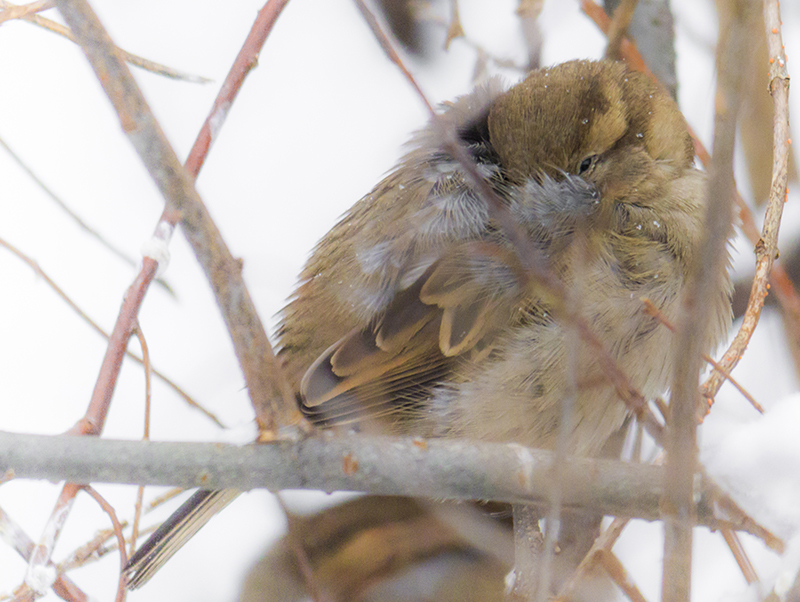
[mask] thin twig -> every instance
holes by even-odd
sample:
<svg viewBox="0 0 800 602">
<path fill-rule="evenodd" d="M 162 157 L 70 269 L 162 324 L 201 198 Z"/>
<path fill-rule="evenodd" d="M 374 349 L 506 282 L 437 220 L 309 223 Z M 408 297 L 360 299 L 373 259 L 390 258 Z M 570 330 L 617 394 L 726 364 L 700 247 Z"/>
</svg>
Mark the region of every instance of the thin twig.
<svg viewBox="0 0 800 602">
<path fill-rule="evenodd" d="M 647 602 L 644 597 L 628 575 L 623 565 L 614 554 L 607 550 L 600 550 L 598 554 L 598 560 L 603 567 L 614 582 L 632 602 Z"/>
<path fill-rule="evenodd" d="M 186 161 L 185 166 L 189 173 L 196 177 L 201 169 L 211 145 L 218 134 L 248 74 L 257 64 L 259 54 L 278 18 L 289 0 L 269 0 L 259 12 L 244 43 L 223 83 L 210 111 L 198 135 Z"/>
<path fill-rule="evenodd" d="M 83 230 L 91 237 L 98 241 L 101 245 L 128 265 L 135 267 L 138 263 L 85 222 L 51 189 L 37 175 L 7 143 L 1 136 L 0 144 L 18 165 L 50 199 L 54 202 Z M 156 282 L 172 297 L 176 296 L 169 284 L 161 278 L 157 278 Z"/>
<path fill-rule="evenodd" d="M 723 375 L 758 412 L 763 414 L 765 410 L 743 386 L 719 364 L 707 354 L 703 353 L 702 356 L 703 360 L 723 374 Z M 660 309 L 655 306 L 650 300 L 646 298 L 641 299 L 645 306 L 645 312 L 656 319 L 671 331 L 675 332 L 675 327 L 667 318 Z"/>
<path fill-rule="evenodd" d="M 49 276 L 38 264 L 37 262 L 0 237 L 0 246 L 4 247 L 23 261 L 60 297 L 72 308 L 75 313 L 104 338 L 108 340 L 111 336 L 80 308 Z M 152 369 L 152 373 L 182 398 L 187 404 L 203 413 L 218 426 L 224 429 L 225 425 L 211 412 L 198 403 L 187 393 L 163 373 L 156 369 Z M 143 359 L 127 349 L 125 355 L 139 364 L 144 365 Z"/>
<path fill-rule="evenodd" d="M 461 21 L 458 0 L 450 0 L 451 12 L 450 24 L 446 26 L 447 33 L 444 45 L 445 51 L 449 50 L 450 43 L 457 38 L 464 38 L 465 36 Z"/>
<path fill-rule="evenodd" d="M 480 44 L 461 32 L 458 38 L 463 43 L 474 50 L 478 55 L 478 61 L 490 61 L 499 67 L 518 71 L 523 74 L 527 69 L 510 58 L 505 58 L 494 54 L 490 52 Z M 421 19 L 449 33 L 453 26 L 452 21 L 448 21 L 432 11 L 428 11 L 421 14 Z M 475 75 L 481 73 L 480 69 L 476 66 L 476 73 L 472 75 L 475 80 Z"/>
<path fill-rule="evenodd" d="M 46 576 L 52 564 L 51 558 L 52 552 L 61 533 L 76 495 L 83 486 L 73 483 L 66 483 L 63 487 L 57 500 L 55 507 L 38 543 L 36 543 L 31 551 L 28 568 L 24 583 L 39 595 L 43 595 L 50 584 L 42 582 L 41 576 Z"/>
<path fill-rule="evenodd" d="M 116 599 L 117 602 L 123 602 L 126 596 L 126 590 L 122 572 L 127 563 L 127 556 L 124 543 L 125 543 L 121 525 L 117 518 L 114 508 L 91 486 L 85 485 L 82 489 L 96 500 L 106 514 L 108 515 L 113 527 L 114 533 L 116 536 L 119 548 L 120 564 L 120 575 Z"/>
<path fill-rule="evenodd" d="M 413 87 L 431 115 L 436 115 L 435 110 L 425 94 L 421 89 L 416 80 L 407 68 L 393 47 L 390 41 L 381 28 L 375 16 L 364 3 L 363 0 L 354 0 L 363 17 L 369 26 L 373 34 L 384 52 L 392 63 L 401 70 L 409 83 Z"/>
<path fill-rule="evenodd" d="M 98 560 L 107 553 L 118 550 L 116 539 L 112 545 L 106 546 L 107 542 L 111 539 L 116 537 L 113 528 L 100 531 L 90 540 L 69 554 L 65 556 L 64 560 L 57 565 L 58 570 L 60 574 L 85 565 L 92 561 Z M 121 526 L 124 530 L 128 525 L 127 521 L 121 521 Z"/>
<path fill-rule="evenodd" d="M 200 76 L 179 71 L 131 53 L 117 47 L 116 51 L 120 54 L 123 60 L 141 69 L 169 78 L 194 83 L 211 83 L 211 79 Z M 77 43 L 69 28 L 56 22 L 36 14 L 27 14 L 19 17 L 15 17 L 46 29 L 71 41 Z M 13 11 L 17 6 L 6 0 L 0 0 L 0 8 Z M 51 0 L 51 5 L 56 3 Z"/>
<path fill-rule="evenodd" d="M 140 344 L 142 351 L 143 361 L 145 369 L 145 403 L 143 440 L 149 440 L 150 430 L 151 406 L 151 369 L 148 346 L 140 325 L 137 323 L 135 333 Z M 137 489 L 137 493 L 132 530 L 130 541 L 130 553 L 132 556 L 136 549 L 136 543 L 139 531 L 139 523 L 142 511 L 142 506 L 144 491 L 144 487 L 140 485 Z"/>
<path fill-rule="evenodd" d="M 746 553 L 736 532 L 729 529 L 721 529 L 720 531 L 735 559 L 744 577 L 748 584 L 757 583 L 759 579 L 754 567 Z"/>
</svg>

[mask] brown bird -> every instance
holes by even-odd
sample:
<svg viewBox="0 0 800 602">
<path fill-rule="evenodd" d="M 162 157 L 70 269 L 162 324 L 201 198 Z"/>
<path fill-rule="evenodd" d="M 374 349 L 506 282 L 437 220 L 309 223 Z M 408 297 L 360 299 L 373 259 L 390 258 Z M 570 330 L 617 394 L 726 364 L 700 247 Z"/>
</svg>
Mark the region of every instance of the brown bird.
<svg viewBox="0 0 800 602">
<path fill-rule="evenodd" d="M 647 77 L 614 62 L 575 61 L 536 71 L 506 92 L 496 80 L 446 106 L 442 118 L 453 128 L 478 169 L 522 229 L 536 255 L 563 284 L 567 299 L 557 297 L 525 273 L 523 258 L 502 227 L 490 217 L 486 202 L 471 186 L 463 166 L 445 151 L 432 125 L 417 133 L 400 165 L 347 213 L 315 248 L 278 328 L 279 357 L 308 417 L 320 426 L 363 425 L 386 432 L 480 439 L 549 449 L 555 446 L 570 378 L 578 378 L 571 419 L 566 428 L 570 454 L 594 455 L 629 415 L 589 346 L 569 344 L 571 325 L 557 318 L 568 305 L 588 324 L 632 383 L 647 398 L 665 391 L 672 371 L 673 337 L 657 320 L 646 313 L 641 298 L 648 297 L 670 321 L 677 321 L 683 286 L 698 254 L 705 212 L 705 176 L 694 168 L 694 149 L 684 119 L 673 100 Z M 707 351 L 720 341 L 730 324 L 729 277 L 724 271 L 715 276 L 716 296 L 701 343 Z M 142 552 L 130 561 L 131 583 L 136 586 L 148 578 L 151 570 Z M 207 500 L 224 499 L 224 493 L 206 493 Z"/>
</svg>

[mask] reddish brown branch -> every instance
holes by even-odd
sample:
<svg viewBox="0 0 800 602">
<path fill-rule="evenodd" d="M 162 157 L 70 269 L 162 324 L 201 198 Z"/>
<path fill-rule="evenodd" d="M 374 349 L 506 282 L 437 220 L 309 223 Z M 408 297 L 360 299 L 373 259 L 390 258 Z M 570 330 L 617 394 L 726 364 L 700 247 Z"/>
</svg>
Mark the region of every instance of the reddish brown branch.
<svg viewBox="0 0 800 602">
<path fill-rule="evenodd" d="M 151 377 L 150 379 L 151 368 L 149 358 L 149 350 L 143 333 L 138 323 L 135 332 L 139 341 L 142 351 L 143 362 L 145 369 L 145 403 L 143 440 L 149 440 L 150 430 L 151 404 Z M 134 516 L 130 541 L 130 553 L 133 554 L 136 548 L 136 544 L 139 533 L 139 523 L 141 515 L 144 490 L 143 486 L 137 487 L 137 495 L 135 505 Z"/>
<path fill-rule="evenodd" d="M 257 66 L 258 56 L 277 19 L 289 0 L 273 0 L 267 2 L 259 12 L 255 21 L 221 88 L 209 114 L 204 122 L 186 161 L 185 168 L 195 178 L 202 167 L 208 152 L 243 84 L 245 79 L 252 69 Z"/>
</svg>

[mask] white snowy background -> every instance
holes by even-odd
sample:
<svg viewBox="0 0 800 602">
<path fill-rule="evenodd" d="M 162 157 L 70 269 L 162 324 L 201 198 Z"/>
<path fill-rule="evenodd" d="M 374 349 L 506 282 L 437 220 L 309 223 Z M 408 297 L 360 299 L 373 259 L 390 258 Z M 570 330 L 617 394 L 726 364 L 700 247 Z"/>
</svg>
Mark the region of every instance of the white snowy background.
<svg viewBox="0 0 800 602">
<path fill-rule="evenodd" d="M 292 0 L 279 20 L 209 156 L 196 185 L 234 255 L 244 259 L 244 276 L 262 317 L 271 327 L 310 249 L 345 209 L 366 193 L 394 165 L 410 132 L 424 124 L 426 111 L 397 70 L 389 64 L 350 0 Z M 0 29 L 0 136 L 87 222 L 134 257 L 151 234 L 163 207 L 162 199 L 121 130 L 119 123 L 81 51 L 73 43 L 25 23 L 8 21 Z M 755 517 L 789 540 L 800 528 L 800 395 L 778 317 L 768 311 L 735 375 L 769 411 L 762 418 L 728 385 L 700 433 L 703 462 Z M 58 435 L 83 416 L 106 345 L 25 264 L 0 248 L 0 430 Z M 154 380 L 153 439 L 247 441 L 253 436 L 252 413 L 230 343 L 206 281 L 180 233 L 171 243 L 172 260 L 165 276 L 178 295 L 175 300 L 153 285 L 139 315 L 154 364 L 232 427 L 222 432 Z M 206 85 L 176 82 L 134 68 L 134 75 L 180 157 L 184 158 L 262 2 L 257 0 L 223 3 L 204 0 L 97 0 L 92 4 L 117 44 L 131 52 L 216 81 Z M 0 236 L 30 255 L 90 315 L 109 331 L 134 270 L 110 254 L 75 225 L 0 148 Z M 247 568 L 263 548 L 281 534 L 285 524 L 270 493 L 259 491 L 244 495 L 206 527 L 144 589 L 130 594 L 129 600 L 233 601 Z M 714 89 L 713 51 L 717 21 L 711 0 L 673 0 L 678 36 L 680 101 L 690 123 L 710 147 Z M 604 38 L 571 0 L 545 2 L 543 64 L 602 56 Z M 720 536 L 696 529 L 694 600 L 755 600 L 759 589 L 748 587 Z M 468 35 L 495 54 L 523 60 L 523 48 L 512 0 L 461 0 L 462 20 Z M 628 527 L 615 550 L 648 600 L 659 599 L 662 547 L 661 525 L 638 523 Z M 436 103 L 469 91 L 476 53 L 458 39 L 429 66 L 409 61 L 423 88 Z M 37 540 L 61 486 L 44 482 L 13 481 L 0 486 L 0 506 Z M 103 435 L 115 439 L 141 436 L 144 379 L 141 367 L 125 362 Z M 93 501 L 80 494 L 54 556 L 59 560 L 109 523 Z M 782 559 L 745 535 L 745 545 L 767 590 L 800 564 L 800 543 Z M 111 554 L 99 563 L 71 572 L 70 577 L 94 599 L 111 600 L 116 589 L 118 558 Z M 0 545 L 0 594 L 9 593 L 24 579 L 25 563 L 5 545 Z M 800 50 L 800 6 L 783 1 L 784 39 L 790 59 Z M 124 519 L 132 517 L 134 487 L 98 486 Z M 782 246 L 800 229 L 798 194 L 789 194 Z M 746 242 L 734 250 L 736 270 L 752 272 L 753 252 Z M 309 505 L 308 496 L 289 495 L 288 501 Z M 743 194 L 747 191 L 744 169 L 737 175 Z M 156 514 L 164 518 L 175 506 Z"/>
</svg>

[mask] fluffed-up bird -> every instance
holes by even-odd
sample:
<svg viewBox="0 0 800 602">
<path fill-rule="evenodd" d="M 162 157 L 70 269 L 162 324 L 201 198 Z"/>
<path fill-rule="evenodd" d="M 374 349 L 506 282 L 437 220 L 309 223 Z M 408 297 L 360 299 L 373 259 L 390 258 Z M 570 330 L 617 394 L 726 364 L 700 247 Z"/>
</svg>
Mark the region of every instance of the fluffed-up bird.
<svg viewBox="0 0 800 602">
<path fill-rule="evenodd" d="M 458 140 L 526 237 L 526 249 L 562 284 L 561 298 L 526 271 L 527 262 L 471 183 L 463 165 L 444 150 L 438 128 L 429 126 L 412 137 L 408 152 L 393 171 L 349 211 L 318 244 L 300 276 L 300 284 L 283 312 L 278 334 L 279 357 L 307 417 L 322 427 L 371 428 L 383 432 L 436 437 L 459 437 L 552 449 L 563 430 L 571 454 L 594 456 L 630 416 L 592 347 L 574 338 L 575 327 L 564 315 L 581 316 L 634 387 L 648 398 L 665 392 L 672 372 L 674 342 L 670 331 L 647 312 L 640 298 L 647 297 L 669 321 L 677 322 L 684 287 L 704 235 L 706 177 L 694 167 L 694 151 L 685 121 L 673 99 L 646 76 L 613 62 L 574 61 L 536 71 L 506 91 L 496 80 L 445 106 L 441 119 L 457 133 Z M 140 550 L 129 565 L 129 585 L 138 587 L 185 539 L 187 522 L 195 526 L 232 496 L 231 492 L 200 492 L 194 499 L 193 519 L 176 521 Z M 707 328 L 697 333 L 707 351 L 722 339 L 730 323 L 729 278 L 723 270 L 714 276 L 715 301 L 707 310 Z M 568 393 L 573 399 L 571 416 L 564 417 L 563 402 Z"/>
</svg>

